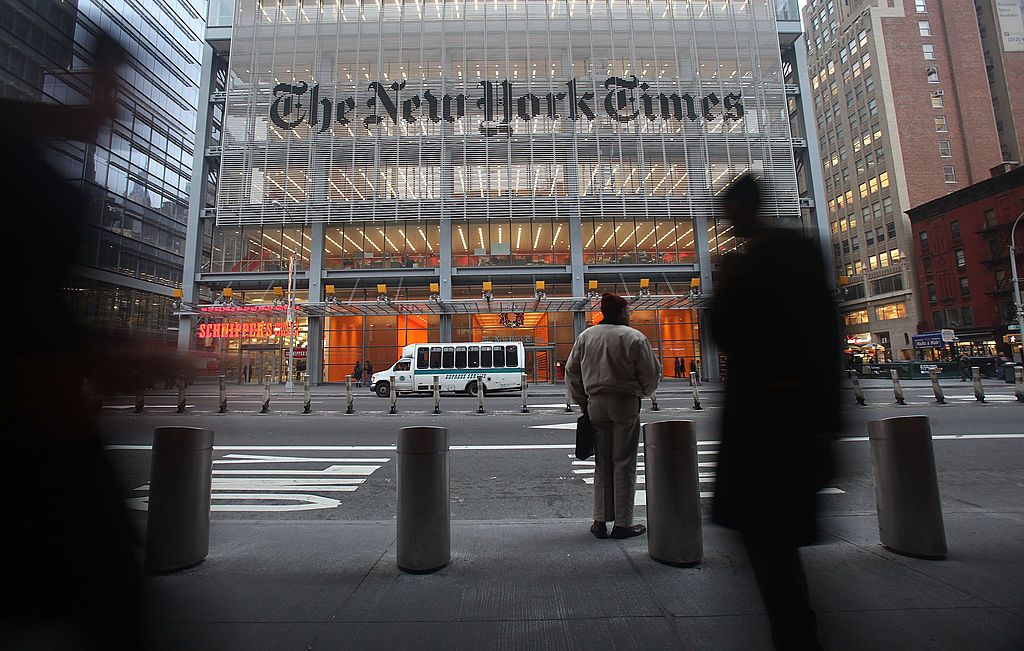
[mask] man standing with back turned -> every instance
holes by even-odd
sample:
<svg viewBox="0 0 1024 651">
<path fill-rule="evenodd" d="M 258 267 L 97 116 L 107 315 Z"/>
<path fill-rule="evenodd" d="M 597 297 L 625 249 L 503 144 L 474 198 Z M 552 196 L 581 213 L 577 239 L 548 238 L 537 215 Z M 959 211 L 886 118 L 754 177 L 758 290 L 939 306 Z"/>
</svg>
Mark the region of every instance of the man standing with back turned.
<svg viewBox="0 0 1024 651">
<path fill-rule="evenodd" d="M 640 427 L 639 415 L 642 397 L 652 394 L 657 387 L 662 373 L 661 364 L 654 354 L 649 341 L 641 332 L 629 326 L 629 313 L 626 299 L 606 292 L 600 302 L 603 319 L 600 324 L 586 330 L 577 338 L 566 365 L 565 378 L 572 398 L 578 403 L 593 425 L 595 442 L 594 521 L 590 532 L 599 539 L 608 538 L 607 521 L 614 520 L 611 538 L 627 538 L 641 535 L 646 532 L 646 526 L 633 524 L 637 455 Z"/>
</svg>

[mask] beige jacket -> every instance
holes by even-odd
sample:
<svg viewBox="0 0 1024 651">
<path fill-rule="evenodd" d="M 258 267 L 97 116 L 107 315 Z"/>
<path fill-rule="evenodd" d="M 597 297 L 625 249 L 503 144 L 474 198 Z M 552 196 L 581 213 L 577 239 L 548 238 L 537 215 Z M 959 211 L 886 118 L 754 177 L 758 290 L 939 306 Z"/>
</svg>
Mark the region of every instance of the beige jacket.
<svg viewBox="0 0 1024 651">
<path fill-rule="evenodd" d="M 597 394 L 613 394 L 643 397 L 651 395 L 657 387 L 662 375 L 662 365 L 653 352 L 649 341 L 641 332 L 629 326 L 605 324 L 589 327 L 577 338 L 566 364 L 565 377 L 572 398 L 579 404 L 586 403 L 587 397 Z"/>
</svg>

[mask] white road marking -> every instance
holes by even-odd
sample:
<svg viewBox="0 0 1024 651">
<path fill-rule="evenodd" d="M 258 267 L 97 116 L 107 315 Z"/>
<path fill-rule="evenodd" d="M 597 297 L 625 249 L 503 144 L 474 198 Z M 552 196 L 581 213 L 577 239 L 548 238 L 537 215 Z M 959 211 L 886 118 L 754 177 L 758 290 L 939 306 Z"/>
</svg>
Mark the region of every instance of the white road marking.
<svg viewBox="0 0 1024 651">
<path fill-rule="evenodd" d="M 134 409 L 136 405 L 132 404 L 133 405 L 103 405 L 103 409 L 120 410 Z M 177 409 L 178 405 L 177 404 L 171 405 L 151 405 L 147 404 L 144 409 Z M 185 409 L 191 409 L 195 408 L 195 405 L 190 405 L 186 404 Z"/>
<path fill-rule="evenodd" d="M 243 503 L 237 504 L 211 503 L 211 511 L 220 512 L 273 512 L 314 510 L 335 508 L 342 503 L 338 500 L 317 495 L 301 494 L 297 495 L 287 494 L 273 494 L 229 493 L 227 494 L 215 494 L 212 500 L 237 500 L 282 501 L 295 502 L 291 504 L 251 504 Z M 147 510 L 149 497 L 140 497 L 127 500 L 127 507 L 134 510 Z"/>
<path fill-rule="evenodd" d="M 360 458 L 356 457 L 348 458 L 293 457 L 282 456 L 249 455 L 239 454 L 228 454 L 222 459 L 214 459 L 213 464 L 252 464 L 275 463 L 312 462 L 357 463 L 385 463 L 390 461 L 390 457 L 380 458 Z"/>
<path fill-rule="evenodd" d="M 382 466 L 376 465 L 335 465 L 323 470 L 271 470 L 259 469 L 237 470 L 213 470 L 213 476 L 222 475 L 342 475 L 369 476 Z"/>
</svg>

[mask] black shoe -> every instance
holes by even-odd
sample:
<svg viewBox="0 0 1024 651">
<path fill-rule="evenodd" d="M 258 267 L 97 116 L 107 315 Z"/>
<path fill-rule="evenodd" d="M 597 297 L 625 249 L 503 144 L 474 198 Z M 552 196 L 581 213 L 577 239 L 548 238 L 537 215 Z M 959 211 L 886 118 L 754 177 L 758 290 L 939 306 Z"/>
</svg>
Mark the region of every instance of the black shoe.
<svg viewBox="0 0 1024 651">
<path fill-rule="evenodd" d="M 591 527 L 590 531 L 596 538 L 600 539 L 604 539 L 608 538 L 608 533 L 606 524 L 602 522 L 594 522 Z"/>
<path fill-rule="evenodd" d="M 620 527 L 616 526 L 612 528 L 611 537 L 617 539 L 622 539 L 634 537 L 642 535 L 646 533 L 646 526 L 638 524 L 631 527 Z"/>
</svg>

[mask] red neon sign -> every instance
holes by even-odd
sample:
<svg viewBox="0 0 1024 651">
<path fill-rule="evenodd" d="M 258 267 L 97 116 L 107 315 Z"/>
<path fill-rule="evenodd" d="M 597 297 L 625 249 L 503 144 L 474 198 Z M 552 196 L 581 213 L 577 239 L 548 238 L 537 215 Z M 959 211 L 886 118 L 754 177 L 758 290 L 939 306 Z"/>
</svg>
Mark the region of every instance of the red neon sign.
<svg viewBox="0 0 1024 651">
<path fill-rule="evenodd" d="M 227 338 L 265 338 L 295 336 L 299 335 L 297 323 L 290 326 L 287 322 L 242 322 L 238 323 L 205 323 L 198 325 L 198 338 L 208 339 Z"/>
</svg>

